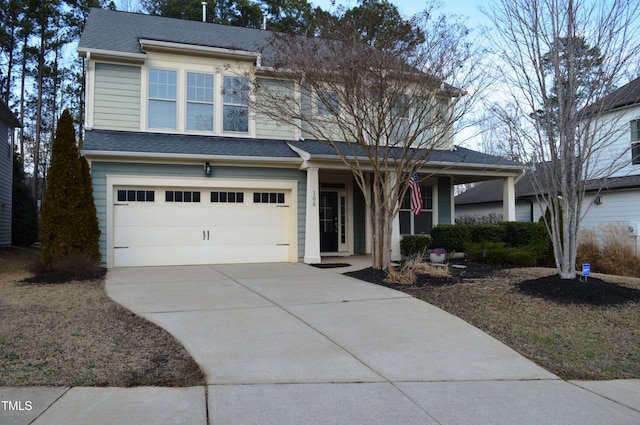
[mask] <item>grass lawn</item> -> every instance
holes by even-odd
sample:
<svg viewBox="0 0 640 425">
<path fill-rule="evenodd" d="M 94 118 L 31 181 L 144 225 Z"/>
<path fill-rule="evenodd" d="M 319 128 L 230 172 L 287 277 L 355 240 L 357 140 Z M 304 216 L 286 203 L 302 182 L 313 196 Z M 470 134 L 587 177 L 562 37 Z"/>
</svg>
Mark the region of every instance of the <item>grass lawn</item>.
<svg viewBox="0 0 640 425">
<path fill-rule="evenodd" d="M 541 268 L 516 268 L 512 269 L 484 268 L 476 272 L 471 265 L 467 270 L 451 270 L 451 276 L 445 279 L 422 274 L 414 285 L 383 283 L 384 276 L 374 277 L 374 273 L 365 273 L 360 278 L 382 284 L 409 293 L 461 318 L 486 332 L 563 379 L 598 380 L 640 378 L 640 283 L 640 279 L 594 274 L 588 282 L 571 282 L 569 289 L 557 290 L 562 287 L 555 279 L 555 269 Z"/>
<path fill-rule="evenodd" d="M 170 386 L 204 385 L 204 375 L 185 349 L 166 331 L 126 310 L 109 299 L 105 292 L 103 279 L 62 283 L 38 284 L 20 282 L 33 275 L 29 271 L 39 255 L 36 250 L 19 248 L 0 248 L 0 386 L 119 386 L 123 387 L 145 385 Z"/>
</svg>

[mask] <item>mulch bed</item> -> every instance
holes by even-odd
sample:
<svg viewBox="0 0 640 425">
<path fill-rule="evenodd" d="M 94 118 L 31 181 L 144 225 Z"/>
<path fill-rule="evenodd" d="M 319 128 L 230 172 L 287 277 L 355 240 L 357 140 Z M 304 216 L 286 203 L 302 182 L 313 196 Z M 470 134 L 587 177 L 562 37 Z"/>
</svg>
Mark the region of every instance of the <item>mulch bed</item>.
<svg viewBox="0 0 640 425">
<path fill-rule="evenodd" d="M 515 283 L 513 289 L 521 293 L 561 304 L 571 304 L 601 306 L 609 306 L 640 302 L 640 290 L 623 286 L 593 277 L 589 277 L 587 281 L 582 281 L 578 278 L 572 280 L 562 279 L 556 274 Z M 436 277 L 424 274 L 418 275 L 416 282 L 412 284 L 398 284 L 385 282 L 386 272 L 369 268 L 344 274 L 359 279 L 416 295 L 416 291 L 433 287 L 472 282 L 476 280 L 491 278 L 504 269 L 503 267 L 491 266 L 479 264 L 465 263 L 465 268 L 450 267 L 450 277 Z"/>
</svg>

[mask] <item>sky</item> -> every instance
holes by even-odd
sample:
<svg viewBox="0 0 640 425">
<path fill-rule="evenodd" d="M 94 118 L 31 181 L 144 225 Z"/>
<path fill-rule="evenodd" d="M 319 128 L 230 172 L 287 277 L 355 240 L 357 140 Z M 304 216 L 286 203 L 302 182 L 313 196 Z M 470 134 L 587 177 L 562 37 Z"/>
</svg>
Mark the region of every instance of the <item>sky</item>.
<svg viewBox="0 0 640 425">
<path fill-rule="evenodd" d="M 479 4 L 487 5 L 487 2 L 482 2 L 475 0 L 442 0 L 443 6 L 437 10 L 443 13 L 457 15 L 468 19 L 468 25 L 474 27 L 488 24 L 488 19 L 478 10 Z M 401 14 L 406 16 L 410 16 L 423 11 L 427 3 L 419 0 L 390 0 L 391 3 L 397 6 Z M 319 6 L 324 10 L 334 10 L 335 6 L 331 7 L 331 0 L 309 0 L 313 5 Z M 353 7 L 358 4 L 358 0 L 335 0 L 336 6 L 341 5 L 347 8 Z"/>
</svg>

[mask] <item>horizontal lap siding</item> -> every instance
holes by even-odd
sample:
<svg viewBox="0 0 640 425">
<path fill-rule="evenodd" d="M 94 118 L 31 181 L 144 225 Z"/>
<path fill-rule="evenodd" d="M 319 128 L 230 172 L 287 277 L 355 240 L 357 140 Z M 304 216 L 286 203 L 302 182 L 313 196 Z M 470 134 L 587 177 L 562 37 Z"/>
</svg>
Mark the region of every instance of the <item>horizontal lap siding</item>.
<svg viewBox="0 0 640 425">
<path fill-rule="evenodd" d="M 189 177 L 203 177 L 202 165 L 182 165 L 100 162 L 93 161 L 92 166 L 92 177 L 94 188 L 94 197 L 101 231 L 100 248 L 103 260 L 106 260 L 107 211 L 109 207 L 106 203 L 106 175 L 164 176 Z M 306 174 L 298 170 L 270 168 L 235 167 L 215 166 L 211 183 L 214 185 L 214 178 L 221 178 L 253 179 L 257 181 L 266 180 L 298 180 L 298 185 L 298 256 L 303 256 L 304 246 L 306 183 Z"/>
<path fill-rule="evenodd" d="M 94 128 L 117 130 L 140 130 L 141 67 L 136 66 L 130 66 L 100 63 L 95 64 L 95 81 Z"/>
<path fill-rule="evenodd" d="M 12 146 L 9 142 L 9 129 L 5 122 L 0 120 L 0 211 L 0 245 L 11 245 L 11 225 L 12 203 Z"/>
</svg>

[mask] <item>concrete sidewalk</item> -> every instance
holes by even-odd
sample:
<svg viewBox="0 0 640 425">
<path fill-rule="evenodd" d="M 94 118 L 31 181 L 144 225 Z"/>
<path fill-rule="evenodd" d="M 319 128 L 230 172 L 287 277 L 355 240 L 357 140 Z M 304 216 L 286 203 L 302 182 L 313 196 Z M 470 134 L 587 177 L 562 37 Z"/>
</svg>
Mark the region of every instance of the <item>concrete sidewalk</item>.
<svg viewBox="0 0 640 425">
<path fill-rule="evenodd" d="M 430 305 L 393 290 L 342 276 L 343 269 L 322 270 L 301 264 L 267 264 L 113 269 L 107 276 L 107 293 L 117 302 L 165 328 L 179 339 L 206 373 L 208 386 L 192 388 L 0 388 L 0 400 L 30 402 L 31 410 L 0 411 L 0 424 L 227 424 L 555 424 L 640 424 L 640 380 L 597 382 L 564 382 L 474 327 Z"/>
</svg>

